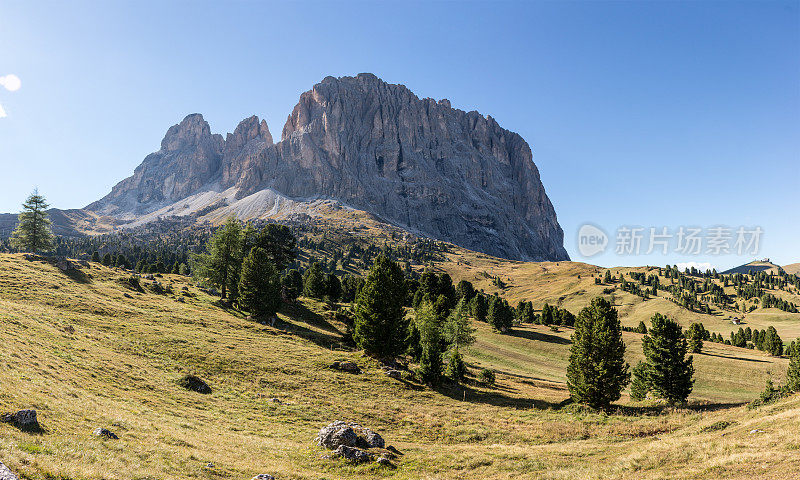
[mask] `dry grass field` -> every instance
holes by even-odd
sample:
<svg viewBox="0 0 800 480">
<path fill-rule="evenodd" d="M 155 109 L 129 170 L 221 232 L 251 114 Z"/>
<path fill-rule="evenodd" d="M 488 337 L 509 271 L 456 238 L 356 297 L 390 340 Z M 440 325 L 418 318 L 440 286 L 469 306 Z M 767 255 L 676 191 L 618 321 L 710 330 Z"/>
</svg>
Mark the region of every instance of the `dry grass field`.
<svg viewBox="0 0 800 480">
<path fill-rule="evenodd" d="M 669 411 L 622 397 L 615 412 L 607 414 L 560 406 L 567 396 L 564 374 L 571 330 L 526 326 L 501 336 L 479 323 L 477 342 L 466 355 L 472 376 L 483 366 L 497 371 L 497 385 L 487 387 L 471 378 L 464 386 L 448 385 L 435 389 L 386 377 L 376 361 L 343 348 L 344 325 L 336 322 L 324 304 L 305 299 L 280 313 L 276 327 L 259 325 L 235 310 L 224 309 L 192 285 L 187 277 L 167 275 L 159 280 L 174 293 L 156 294 L 145 281 L 143 293 L 125 287 L 126 273 L 93 264 L 79 275 L 67 276 L 49 264 L 0 254 L 0 412 L 36 407 L 43 433 L 26 433 L 0 423 L 0 460 L 25 479 L 69 480 L 108 479 L 246 479 L 267 472 L 279 479 L 468 479 L 714 479 L 787 478 L 788 472 L 800 471 L 800 396 L 751 410 L 740 405 L 756 397 L 768 375 L 780 381 L 788 363 L 756 351 L 714 344 L 696 358 L 696 385 L 689 408 Z M 372 428 L 403 453 L 396 469 L 324 459 L 312 439 L 321 427 L 336 419 L 354 420 Z M 560 302 L 575 312 L 595 291 L 588 264 L 523 264 L 503 265 L 514 281 L 508 296 L 535 295 L 549 285 L 586 291 Z M 175 380 L 189 372 L 206 379 L 213 391 L 208 396 L 182 389 Z M 351 359 L 365 370 L 360 376 L 331 370 L 327 365 L 338 359 Z M 641 357 L 641 335 L 625 333 L 630 363 Z M 119 440 L 102 440 L 91 434 L 95 427 L 107 427 L 119 435 Z M 550 300 L 545 293 L 531 300 Z M 488 280 L 478 286 L 490 291 Z M 626 299 L 617 299 L 622 311 Z"/>
<path fill-rule="evenodd" d="M 657 267 L 616 267 L 608 269 L 580 262 L 514 262 L 455 247 L 445 261 L 435 263 L 436 270 L 446 272 L 457 282 L 464 279 L 473 283 L 477 289 L 490 293 L 499 293 L 513 305 L 521 300 L 532 301 L 535 309 L 539 309 L 546 303 L 568 309 L 576 315 L 595 296 L 605 296 L 617 307 L 623 325 L 633 327 L 644 321 L 647 325 L 654 313 L 661 313 L 675 319 L 685 327 L 694 322 L 702 322 L 709 331 L 720 333 L 726 338 L 741 326 L 762 329 L 773 325 L 786 342 L 800 337 L 800 313 L 787 313 L 774 308 L 764 309 L 760 307 L 746 314 L 743 325 L 733 325 L 729 317 L 735 316 L 742 317 L 741 313 L 714 309 L 711 315 L 690 311 L 669 300 L 670 294 L 659 291 L 659 296 L 646 300 L 617 288 L 612 294 L 604 295 L 602 290 L 615 285 L 596 285 L 593 278 L 609 269 L 615 278 L 621 273 L 630 281 L 630 271 L 658 275 Z M 800 305 L 800 295 L 778 290 L 765 290 L 768 293 Z M 492 282 L 496 276 L 507 285 L 504 289 L 499 288 Z M 660 279 L 662 285 L 669 285 L 671 281 L 662 275 Z M 733 293 L 733 287 L 728 287 L 726 293 Z M 757 302 L 751 300 L 748 306 Z"/>
</svg>

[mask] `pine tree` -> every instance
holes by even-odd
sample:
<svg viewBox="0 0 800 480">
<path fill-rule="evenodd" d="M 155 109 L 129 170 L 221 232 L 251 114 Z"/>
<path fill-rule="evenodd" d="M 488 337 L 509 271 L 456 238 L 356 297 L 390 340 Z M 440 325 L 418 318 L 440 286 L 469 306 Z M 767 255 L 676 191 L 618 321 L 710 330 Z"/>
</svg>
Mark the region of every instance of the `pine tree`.
<svg viewBox="0 0 800 480">
<path fill-rule="evenodd" d="M 472 299 L 475 294 L 475 290 L 472 283 L 466 280 L 461 280 L 458 284 L 456 288 L 457 297 L 468 302 Z"/>
<path fill-rule="evenodd" d="M 787 377 L 786 384 L 789 389 L 795 392 L 800 392 L 800 341 L 792 343 L 795 345 L 791 348 L 790 355 L 790 360 L 787 372 Z"/>
<path fill-rule="evenodd" d="M 632 399 L 637 401 L 644 400 L 649 392 L 651 391 L 650 382 L 648 375 L 648 365 L 644 362 L 640 361 L 632 370 L 632 378 L 630 386 L 630 395 Z"/>
<path fill-rule="evenodd" d="M 336 302 L 338 301 L 341 295 L 342 289 L 341 282 L 335 274 L 331 273 L 326 276 L 326 294 L 331 301 Z"/>
<path fill-rule="evenodd" d="M 227 298 L 227 291 L 237 289 L 239 279 L 237 275 L 242 261 L 241 236 L 241 225 L 233 217 L 229 217 L 225 224 L 216 230 L 206 246 L 206 252 L 193 256 L 193 271 L 198 280 L 220 288 L 222 298 Z"/>
<path fill-rule="evenodd" d="M 607 408 L 611 402 L 620 398 L 621 392 L 630 380 L 629 366 L 624 360 L 625 345 L 622 339 L 621 325 L 616 311 L 607 300 L 597 297 L 579 313 L 575 326 L 567 371 L 568 386 L 573 401 L 586 404 L 594 408 Z"/>
<path fill-rule="evenodd" d="M 510 308 L 504 300 L 497 296 L 493 296 L 489 303 L 487 314 L 487 322 L 496 330 L 503 333 L 509 330 L 513 321 L 513 314 Z"/>
<path fill-rule="evenodd" d="M 393 357 L 405 350 L 404 342 L 407 331 L 403 309 L 406 293 L 405 279 L 401 267 L 384 255 L 379 255 L 370 270 L 356 300 L 353 338 L 357 345 L 369 353 L 383 357 Z"/>
<path fill-rule="evenodd" d="M 474 343 L 476 339 L 475 334 L 475 329 L 471 324 L 466 312 L 467 308 L 465 298 L 462 298 L 445 321 L 442 330 L 443 339 L 450 349 L 447 373 L 453 380 L 460 381 L 466 372 L 466 368 L 460 352 L 462 348 L 464 348 Z"/>
<path fill-rule="evenodd" d="M 243 261 L 238 289 L 238 304 L 245 310 L 258 317 L 272 315 L 279 309 L 281 298 L 281 290 L 279 276 L 266 251 L 258 247 L 251 249 Z"/>
<path fill-rule="evenodd" d="M 111 266 L 112 262 L 112 257 L 110 253 L 106 253 L 103 257 L 101 263 L 105 266 Z"/>
<path fill-rule="evenodd" d="M 689 328 L 687 334 L 689 345 L 689 350 L 693 353 L 701 353 L 703 345 L 703 339 L 705 331 L 704 327 L 698 323 L 692 323 Z"/>
<path fill-rule="evenodd" d="M 322 266 L 319 262 L 315 262 L 303 273 L 303 295 L 311 298 L 322 299 L 325 295 L 327 291 L 327 287 L 324 274 L 322 270 Z"/>
<path fill-rule="evenodd" d="M 638 326 L 637 327 L 636 332 L 642 334 L 646 334 L 648 330 L 647 329 L 646 324 L 642 321 L 640 321 Z"/>
<path fill-rule="evenodd" d="M 55 249 L 54 236 L 51 230 L 51 222 L 46 212 L 48 205 L 44 197 L 35 190 L 22 205 L 22 211 L 18 216 L 18 223 L 12 234 L 10 242 L 12 247 L 18 250 L 36 253 Z"/>
<path fill-rule="evenodd" d="M 181 275 L 189 275 L 189 268 L 187 264 L 185 263 L 181 263 L 179 267 L 179 272 L 177 272 Z"/>
<path fill-rule="evenodd" d="M 291 268 L 281 280 L 282 286 L 282 291 L 285 298 L 292 301 L 296 300 L 299 297 L 303 290 L 303 281 L 302 276 L 299 271 Z"/>
<path fill-rule="evenodd" d="M 612 283 L 612 279 L 611 275 L 610 270 L 606 270 L 605 273 L 603 283 L 608 284 Z"/>
<path fill-rule="evenodd" d="M 685 402 L 693 387 L 694 378 L 693 356 L 686 357 L 688 347 L 686 339 L 679 324 L 673 320 L 657 313 L 651 319 L 651 327 L 648 335 L 643 338 L 643 350 L 647 364 L 647 375 L 652 391 L 672 404 Z"/>
<path fill-rule="evenodd" d="M 481 293 L 477 293 L 473 298 L 470 303 L 470 308 L 472 316 L 477 320 L 481 322 L 487 322 L 487 313 L 488 307 L 485 295 Z"/>
<path fill-rule="evenodd" d="M 773 326 L 769 326 L 764 335 L 764 339 L 762 343 L 762 350 L 774 356 L 781 356 L 783 352 L 783 341 L 779 336 L 776 330 Z"/>
<path fill-rule="evenodd" d="M 294 261 L 297 255 L 296 239 L 292 233 L 290 228 L 284 225 L 269 223 L 258 233 L 255 244 L 265 250 L 278 271 L 281 272 Z"/>
<path fill-rule="evenodd" d="M 434 306 L 428 300 L 424 300 L 416 311 L 415 323 L 419 332 L 420 356 L 420 364 L 419 375 L 424 382 L 429 384 L 436 385 L 442 377 L 442 363 L 441 320 L 436 313 Z"/>
</svg>

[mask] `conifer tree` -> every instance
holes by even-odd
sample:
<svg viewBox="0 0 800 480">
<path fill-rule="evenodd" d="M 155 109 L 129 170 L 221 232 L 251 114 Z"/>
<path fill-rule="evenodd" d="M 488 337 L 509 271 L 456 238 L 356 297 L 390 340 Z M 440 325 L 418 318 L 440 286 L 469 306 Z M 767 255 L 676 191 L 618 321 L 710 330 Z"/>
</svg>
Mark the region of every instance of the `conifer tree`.
<svg viewBox="0 0 800 480">
<path fill-rule="evenodd" d="M 369 353 L 383 357 L 393 357 L 405 350 L 404 342 L 407 332 L 407 326 L 404 320 L 404 305 L 406 293 L 405 278 L 401 267 L 386 256 L 379 254 L 370 270 L 363 286 L 360 290 L 356 300 L 353 338 L 357 345 Z"/>
<path fill-rule="evenodd" d="M 632 370 L 632 378 L 630 386 L 630 395 L 632 399 L 637 401 L 644 400 L 651 389 L 650 385 L 650 381 L 647 375 L 648 371 L 648 365 L 644 362 L 640 361 Z"/>
<path fill-rule="evenodd" d="M 470 304 L 470 308 L 472 316 L 477 320 L 483 322 L 487 322 L 487 314 L 488 308 L 487 301 L 485 295 L 481 293 L 477 293 L 473 298 Z"/>
<path fill-rule="evenodd" d="M 415 323 L 419 333 L 420 355 L 420 364 L 419 375 L 424 382 L 429 384 L 436 385 L 441 378 L 442 372 L 442 361 L 441 320 L 438 316 L 433 305 L 428 300 L 424 300 L 416 310 Z"/>
<path fill-rule="evenodd" d="M 26 251 L 36 253 L 53 250 L 55 247 L 53 234 L 51 230 L 51 222 L 46 212 L 48 205 L 44 197 L 38 193 L 37 188 L 26 200 L 22 205 L 22 210 L 18 216 L 18 223 L 12 234 L 10 241 L 12 247 L 20 251 Z"/>
<path fill-rule="evenodd" d="M 475 294 L 475 290 L 473 284 L 466 280 L 460 280 L 456 288 L 457 297 L 468 302 L 472 299 Z"/>
<path fill-rule="evenodd" d="M 790 360 L 787 372 L 787 377 L 786 384 L 789 389 L 795 392 L 800 392 L 800 341 L 796 341 L 790 351 Z"/>
<path fill-rule="evenodd" d="M 279 276 L 266 251 L 259 247 L 251 249 L 243 261 L 238 289 L 238 296 L 237 301 L 242 308 L 255 316 L 272 316 L 280 307 L 281 295 Z"/>
<path fill-rule="evenodd" d="M 568 387 L 573 401 L 586 404 L 594 408 L 607 408 L 611 402 L 620 398 L 621 392 L 630 380 L 629 366 L 624 360 L 625 345 L 622 339 L 622 332 L 616 309 L 612 308 L 610 303 L 601 297 L 597 297 L 579 313 L 575 324 L 567 371 Z"/>
<path fill-rule="evenodd" d="M 342 290 L 342 286 L 340 281 L 335 274 L 331 273 L 326 276 L 326 294 L 331 301 L 337 302 L 341 296 Z"/>
<path fill-rule="evenodd" d="M 697 323 L 692 323 L 689 328 L 687 334 L 689 345 L 689 350 L 693 353 L 701 353 L 703 345 L 704 328 L 701 324 Z"/>
<path fill-rule="evenodd" d="M 769 326 L 764 335 L 764 339 L 762 343 L 762 350 L 774 356 L 781 356 L 783 352 L 783 341 L 779 336 L 774 326 Z"/>
<path fill-rule="evenodd" d="M 193 255 L 193 271 L 198 280 L 208 283 L 221 289 L 221 298 L 227 298 L 228 291 L 237 289 L 239 279 L 237 275 L 242 260 L 241 235 L 241 224 L 233 217 L 229 217 L 225 224 L 218 228 L 207 243 L 205 253 Z"/>
<path fill-rule="evenodd" d="M 110 253 L 106 253 L 103 257 L 101 263 L 105 266 L 111 266 L 112 262 L 112 258 Z"/>
<path fill-rule="evenodd" d="M 513 314 L 507 303 L 501 298 L 495 295 L 490 299 L 487 314 L 487 322 L 496 330 L 502 333 L 504 333 L 510 329 L 513 321 Z"/>
<path fill-rule="evenodd" d="M 451 348 L 460 349 L 469 346 L 475 342 L 475 329 L 471 324 L 466 312 L 466 303 L 462 298 L 447 318 L 443 326 L 443 334 L 445 341 Z"/>
<path fill-rule="evenodd" d="M 290 269 L 282 279 L 282 291 L 284 296 L 289 300 L 294 301 L 299 297 L 303 290 L 303 281 L 302 276 L 299 271 L 295 269 Z"/>
<path fill-rule="evenodd" d="M 267 253 L 278 272 L 281 272 L 294 261 L 297 255 L 296 240 L 289 227 L 279 224 L 269 223 L 258 234 L 254 244 L 264 249 Z"/>
<path fill-rule="evenodd" d="M 91 259 L 92 262 L 100 263 L 101 259 L 98 251 L 96 250 L 94 251 L 93 251 Z M 137 271 L 139 270 L 141 269 L 137 269 Z M 139 261 L 142 262 L 142 260 Z"/>
<path fill-rule="evenodd" d="M 692 356 L 686 357 L 688 346 L 686 339 L 679 324 L 675 321 L 657 313 L 651 319 L 651 327 L 648 334 L 643 340 L 643 351 L 646 358 L 647 368 L 647 376 L 650 386 L 655 394 L 665 399 L 672 404 L 685 402 L 692 390 L 694 369 Z"/>
<path fill-rule="evenodd" d="M 327 286 L 325 276 L 322 270 L 322 266 L 319 262 L 315 262 L 303 273 L 303 295 L 311 298 L 322 299 L 325 295 L 327 291 Z"/>
</svg>

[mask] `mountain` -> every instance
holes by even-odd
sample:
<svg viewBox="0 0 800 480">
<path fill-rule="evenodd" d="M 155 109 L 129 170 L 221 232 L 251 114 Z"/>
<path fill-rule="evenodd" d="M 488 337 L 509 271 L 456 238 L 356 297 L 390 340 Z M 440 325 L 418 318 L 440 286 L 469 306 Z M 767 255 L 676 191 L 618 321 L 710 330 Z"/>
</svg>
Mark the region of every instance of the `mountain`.
<svg viewBox="0 0 800 480">
<path fill-rule="evenodd" d="M 275 144 L 267 124 L 254 116 L 244 120 L 226 138 L 212 132 L 202 116 L 194 113 L 168 130 L 159 150 L 147 156 L 130 177 L 115 185 L 110 194 L 85 208 L 93 215 L 111 217 L 132 226 L 167 216 L 189 215 L 214 222 L 232 213 L 243 219 L 273 217 L 306 211 L 318 200 L 332 200 L 350 208 L 366 211 L 414 233 L 446 241 L 477 251 L 515 260 L 568 260 L 563 244 L 563 233 L 532 158 L 531 148 L 520 135 L 501 128 L 492 117 L 452 108 L 448 100 L 420 99 L 403 85 L 388 84 L 370 73 L 351 77 L 328 77 L 303 94 L 282 129 L 281 140 Z"/>
</svg>

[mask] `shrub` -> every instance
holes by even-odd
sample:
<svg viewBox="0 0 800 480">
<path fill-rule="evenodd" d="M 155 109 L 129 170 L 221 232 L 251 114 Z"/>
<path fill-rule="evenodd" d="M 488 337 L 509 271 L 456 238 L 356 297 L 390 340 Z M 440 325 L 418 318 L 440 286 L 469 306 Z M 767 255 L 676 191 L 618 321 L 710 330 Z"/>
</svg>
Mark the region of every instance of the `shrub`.
<svg viewBox="0 0 800 480">
<path fill-rule="evenodd" d="M 453 349 L 450 353 L 446 371 L 446 375 L 455 381 L 461 381 L 467 373 L 467 369 L 462 357 L 457 349 Z"/>
<path fill-rule="evenodd" d="M 708 432 L 719 431 L 724 429 L 728 427 L 737 425 L 737 421 L 729 421 L 721 420 L 723 421 L 718 421 L 710 425 L 703 427 L 700 431 L 704 433 Z"/>
<path fill-rule="evenodd" d="M 492 370 L 484 368 L 479 372 L 478 377 L 479 381 L 488 385 L 494 385 L 496 380 L 495 374 Z"/>
<path fill-rule="evenodd" d="M 761 392 L 760 397 L 749 404 L 748 407 L 752 408 L 773 403 L 790 395 L 791 393 L 790 389 L 784 386 L 775 387 L 771 379 L 766 380 L 765 389 Z"/>
</svg>

